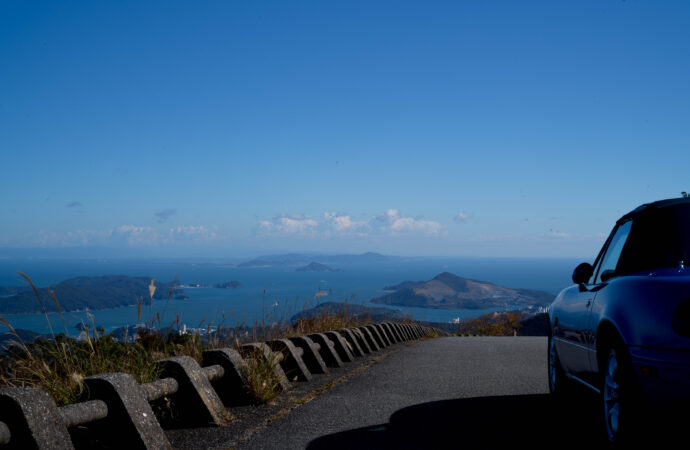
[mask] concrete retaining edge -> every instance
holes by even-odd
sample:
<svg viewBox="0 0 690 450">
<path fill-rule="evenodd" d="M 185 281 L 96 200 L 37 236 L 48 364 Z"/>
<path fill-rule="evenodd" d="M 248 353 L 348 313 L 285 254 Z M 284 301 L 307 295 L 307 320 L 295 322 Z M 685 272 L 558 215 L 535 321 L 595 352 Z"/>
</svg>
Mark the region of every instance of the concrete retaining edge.
<svg viewBox="0 0 690 450">
<path fill-rule="evenodd" d="M 290 389 L 290 383 L 309 382 L 315 375 L 327 373 L 329 367 L 341 367 L 354 359 L 387 347 L 424 338 L 448 335 L 444 331 L 411 323 L 384 322 L 359 327 L 244 345 L 237 350 L 229 348 L 204 351 L 201 366 L 192 357 L 171 357 L 158 362 L 162 370 L 161 378 L 141 386 L 131 375 L 123 373 L 109 373 L 86 378 L 87 395 L 82 402 L 59 407 L 46 392 L 33 388 L 0 388 L 0 448 L 75 449 L 70 433 L 71 428 L 79 426 L 89 428 L 109 446 L 151 449 L 167 449 L 172 447 L 149 403 L 166 397 L 177 410 L 172 412 L 187 426 L 222 426 L 230 415 L 227 407 L 248 403 L 251 396 L 245 375 L 246 357 L 253 354 L 277 363 L 274 371 L 281 383 L 282 390 Z"/>
</svg>

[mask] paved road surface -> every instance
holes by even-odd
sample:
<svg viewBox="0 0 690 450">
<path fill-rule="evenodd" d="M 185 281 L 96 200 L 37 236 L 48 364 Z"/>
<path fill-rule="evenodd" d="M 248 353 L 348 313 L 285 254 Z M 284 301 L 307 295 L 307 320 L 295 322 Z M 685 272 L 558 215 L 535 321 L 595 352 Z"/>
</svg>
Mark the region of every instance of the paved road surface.
<svg viewBox="0 0 690 450">
<path fill-rule="evenodd" d="M 398 448 L 428 448 L 451 447 L 482 448 L 554 448 L 566 443 L 568 448 L 580 444 L 590 446 L 598 435 L 596 398 L 583 391 L 584 405 L 567 411 L 556 410 L 553 401 L 548 395 L 546 360 L 546 339 L 537 337 L 450 337 L 418 342 L 388 357 L 365 372 L 292 411 L 243 443 L 240 448 L 267 449 Z"/>
</svg>

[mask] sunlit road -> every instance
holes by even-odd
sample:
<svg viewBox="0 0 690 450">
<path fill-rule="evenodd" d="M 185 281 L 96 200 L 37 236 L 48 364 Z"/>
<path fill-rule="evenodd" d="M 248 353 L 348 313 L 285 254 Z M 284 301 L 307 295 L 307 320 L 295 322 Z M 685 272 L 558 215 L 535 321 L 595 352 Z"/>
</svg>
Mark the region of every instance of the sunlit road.
<svg viewBox="0 0 690 450">
<path fill-rule="evenodd" d="M 554 440 L 567 439 L 569 446 L 580 442 L 585 446 L 598 438 L 596 413 L 587 414 L 588 406 L 596 410 L 596 399 L 584 392 L 582 406 L 570 411 L 557 411 L 548 393 L 546 361 L 546 339 L 537 337 L 451 337 L 424 341 L 402 349 L 360 375 L 338 386 L 273 423 L 243 444 L 239 448 L 313 449 L 328 448 L 408 448 L 450 447 L 491 448 L 504 445 L 538 448 L 553 447 Z"/>
</svg>

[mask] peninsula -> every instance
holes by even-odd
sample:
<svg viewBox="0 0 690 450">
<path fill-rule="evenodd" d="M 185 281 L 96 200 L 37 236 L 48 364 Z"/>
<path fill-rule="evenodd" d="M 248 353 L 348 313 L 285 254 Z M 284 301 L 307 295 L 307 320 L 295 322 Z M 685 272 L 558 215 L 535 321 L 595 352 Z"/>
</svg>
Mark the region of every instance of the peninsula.
<svg viewBox="0 0 690 450">
<path fill-rule="evenodd" d="M 47 312 L 57 312 L 57 307 L 51 295 L 51 290 L 59 302 L 60 308 L 63 312 L 91 309 L 95 310 L 106 309 L 135 305 L 142 301 L 149 302 L 149 287 L 152 281 L 152 277 L 134 277 L 122 275 L 110 275 L 93 277 L 80 277 L 68 279 L 47 287 L 37 288 L 40 300 L 29 286 L 20 286 L 0 287 L 0 314 L 9 314 L 39 313 L 43 312 L 42 303 Z M 183 295 L 183 291 L 171 283 L 163 283 L 153 280 L 156 288 L 153 295 L 153 299 L 164 299 Z"/>
</svg>

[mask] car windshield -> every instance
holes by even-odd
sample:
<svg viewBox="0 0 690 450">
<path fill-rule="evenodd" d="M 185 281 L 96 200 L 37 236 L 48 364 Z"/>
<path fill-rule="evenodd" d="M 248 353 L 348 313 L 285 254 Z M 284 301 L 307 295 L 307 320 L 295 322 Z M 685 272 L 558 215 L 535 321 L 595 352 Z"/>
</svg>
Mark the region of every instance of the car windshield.
<svg viewBox="0 0 690 450">
<path fill-rule="evenodd" d="M 690 264 L 690 203 L 683 204 L 647 210 L 635 217 L 629 238 L 621 255 L 616 272 L 621 273 L 629 273 L 669 267 L 677 267 Z"/>
</svg>

